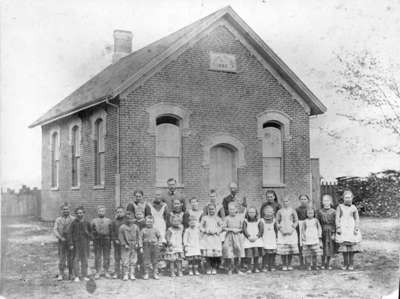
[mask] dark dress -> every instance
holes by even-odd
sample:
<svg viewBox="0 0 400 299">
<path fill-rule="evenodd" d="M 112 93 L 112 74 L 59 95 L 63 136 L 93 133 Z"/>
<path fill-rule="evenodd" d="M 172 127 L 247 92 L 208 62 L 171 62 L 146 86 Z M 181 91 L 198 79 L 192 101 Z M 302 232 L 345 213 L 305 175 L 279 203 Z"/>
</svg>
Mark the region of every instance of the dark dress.
<svg viewBox="0 0 400 299">
<path fill-rule="evenodd" d="M 335 253 L 336 249 L 335 248 L 335 244 L 334 239 L 336 228 L 335 222 L 336 212 L 334 209 L 331 208 L 327 209 L 320 209 L 317 214 L 317 217 L 321 225 L 322 230 L 323 256 L 332 257 Z"/>
</svg>

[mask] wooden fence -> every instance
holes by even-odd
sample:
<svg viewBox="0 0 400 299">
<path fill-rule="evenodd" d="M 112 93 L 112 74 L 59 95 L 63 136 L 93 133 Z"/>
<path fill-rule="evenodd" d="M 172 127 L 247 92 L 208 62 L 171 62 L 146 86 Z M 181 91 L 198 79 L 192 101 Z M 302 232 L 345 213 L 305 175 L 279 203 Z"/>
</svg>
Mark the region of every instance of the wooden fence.
<svg viewBox="0 0 400 299">
<path fill-rule="evenodd" d="M 41 203 L 41 195 L 40 191 L 36 188 L 32 189 L 23 186 L 17 194 L 12 190 L 9 189 L 5 192 L 1 191 L 1 216 L 31 216 L 40 217 Z"/>
</svg>

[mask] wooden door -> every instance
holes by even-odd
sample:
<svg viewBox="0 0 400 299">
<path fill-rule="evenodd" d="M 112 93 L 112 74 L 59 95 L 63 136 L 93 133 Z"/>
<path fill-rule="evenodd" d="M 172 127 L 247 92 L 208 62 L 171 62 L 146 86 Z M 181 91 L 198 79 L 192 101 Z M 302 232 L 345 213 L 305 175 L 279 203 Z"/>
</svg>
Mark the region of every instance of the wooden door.
<svg viewBox="0 0 400 299">
<path fill-rule="evenodd" d="M 237 182 L 237 174 L 236 151 L 228 146 L 222 145 L 218 145 L 211 148 L 210 153 L 210 172 L 209 176 L 210 184 L 210 189 L 215 189 L 219 198 L 220 198 L 229 194 L 229 183 L 233 182 Z"/>
</svg>

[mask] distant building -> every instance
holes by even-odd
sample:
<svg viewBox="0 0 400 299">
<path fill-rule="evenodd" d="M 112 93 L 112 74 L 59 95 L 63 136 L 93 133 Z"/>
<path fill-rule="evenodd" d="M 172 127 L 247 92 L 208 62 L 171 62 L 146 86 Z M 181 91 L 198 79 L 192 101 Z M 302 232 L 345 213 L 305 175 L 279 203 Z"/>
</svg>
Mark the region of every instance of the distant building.
<svg viewBox="0 0 400 299">
<path fill-rule="evenodd" d="M 292 71 L 230 7 L 226 7 L 129 55 L 132 36 L 130 32 L 116 30 L 114 63 L 95 76 L 33 123 L 31 127 L 42 125 L 42 218 L 54 219 L 61 203 L 67 201 L 74 207 L 81 204 L 90 209 L 102 203 L 110 209 L 120 204 L 125 205 L 137 187 L 143 189 L 147 198 L 152 197 L 155 187 L 166 187 L 166 181 L 170 176 L 177 179 L 178 185 L 188 197 L 196 196 L 205 202 L 210 188 L 216 188 L 221 196 L 225 193 L 229 181 L 236 181 L 249 202 L 255 203 L 263 198 L 266 188 L 272 188 L 280 195 L 291 193 L 297 196 L 302 193 L 311 194 L 310 130 L 309 116 L 323 113 L 327 109 Z"/>
</svg>

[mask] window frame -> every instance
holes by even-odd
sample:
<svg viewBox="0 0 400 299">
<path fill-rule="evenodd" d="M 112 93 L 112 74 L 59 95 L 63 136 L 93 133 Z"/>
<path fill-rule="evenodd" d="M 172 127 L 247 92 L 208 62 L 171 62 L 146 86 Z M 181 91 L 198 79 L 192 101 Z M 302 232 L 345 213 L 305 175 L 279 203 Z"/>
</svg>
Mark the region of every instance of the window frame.
<svg viewBox="0 0 400 299">
<path fill-rule="evenodd" d="M 71 150 L 70 163 L 71 161 L 71 190 L 80 190 L 81 172 L 81 167 L 82 145 L 82 123 L 80 119 L 78 119 L 71 122 L 69 128 L 69 142 Z M 76 185 L 74 185 L 74 165 L 76 162 Z M 74 129 L 77 128 L 76 132 L 79 133 L 78 138 L 74 135 Z M 76 145 L 76 138 L 78 141 L 78 145 Z M 78 152 L 78 155 L 75 154 Z"/>
<path fill-rule="evenodd" d="M 261 141 L 262 173 L 262 177 L 261 181 L 263 188 L 282 188 L 286 187 L 285 180 L 286 154 L 285 143 L 291 140 L 290 129 L 292 118 L 287 114 L 281 111 L 277 110 L 266 110 L 257 115 L 257 138 Z M 281 183 L 264 183 L 264 152 L 263 148 L 264 144 L 264 124 L 268 123 L 272 123 L 279 124 L 280 126 L 282 145 L 281 152 L 282 150 L 281 161 Z"/>
<path fill-rule="evenodd" d="M 183 137 L 182 130 L 182 120 L 179 116 L 175 115 L 167 114 L 160 114 L 155 119 L 155 125 L 156 123 L 155 130 L 155 186 L 160 187 L 167 187 L 167 181 L 171 176 L 166 177 L 164 180 L 158 180 L 158 159 L 161 158 L 169 159 L 170 158 L 177 158 L 178 162 L 178 177 L 174 177 L 177 183 L 177 187 L 183 187 L 182 180 L 183 177 L 182 162 Z M 158 156 L 158 126 L 163 124 L 170 124 L 175 126 L 178 128 L 179 148 L 179 156 Z M 167 117 L 175 119 L 178 124 L 174 124 L 167 121 L 157 125 L 157 121 L 163 117 Z"/>
<path fill-rule="evenodd" d="M 285 184 L 284 177 L 284 147 L 283 128 L 282 124 L 279 123 L 275 121 L 269 121 L 263 124 L 264 136 L 262 142 L 262 163 L 263 167 L 262 172 L 262 182 L 263 186 L 271 187 L 272 186 L 281 186 Z M 279 149 L 280 151 L 280 155 L 266 155 L 265 152 L 266 149 L 264 148 L 265 144 L 264 142 L 265 140 L 265 131 L 267 127 L 273 127 L 279 130 L 280 136 L 280 142 L 281 144 Z M 279 181 L 266 181 L 265 165 L 264 164 L 266 159 L 279 159 Z"/>
<path fill-rule="evenodd" d="M 50 190 L 55 191 L 59 190 L 60 175 L 61 147 L 61 139 L 60 128 L 58 127 L 54 127 L 56 128 L 51 129 L 49 134 L 50 140 L 49 144 L 50 156 Z M 54 183 L 54 163 L 58 164 L 57 165 L 56 170 L 56 174 L 55 185 Z M 53 137 L 55 133 L 57 136 L 56 144 L 54 146 L 54 141 Z M 58 159 L 56 159 L 56 158 L 56 152 L 58 157 Z"/>
<path fill-rule="evenodd" d="M 106 173 L 105 169 L 106 161 L 106 147 L 107 137 L 106 133 L 107 121 L 107 114 L 103 109 L 99 109 L 94 113 L 92 114 L 91 119 L 92 134 L 91 135 L 92 142 L 93 164 L 93 189 L 105 189 Z M 97 168 L 98 150 L 100 143 L 98 139 L 98 135 L 96 123 L 99 121 L 97 120 L 101 120 L 103 124 L 102 128 L 103 146 L 103 151 L 101 152 L 103 155 L 103 166 L 102 170 Z M 97 175 L 98 171 L 100 171 L 100 178 Z M 100 182 L 96 180 L 100 179 Z"/>
</svg>

